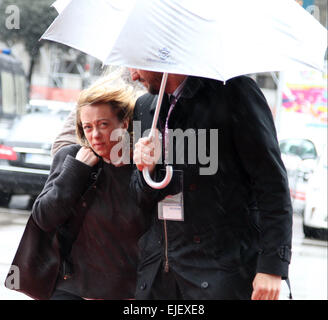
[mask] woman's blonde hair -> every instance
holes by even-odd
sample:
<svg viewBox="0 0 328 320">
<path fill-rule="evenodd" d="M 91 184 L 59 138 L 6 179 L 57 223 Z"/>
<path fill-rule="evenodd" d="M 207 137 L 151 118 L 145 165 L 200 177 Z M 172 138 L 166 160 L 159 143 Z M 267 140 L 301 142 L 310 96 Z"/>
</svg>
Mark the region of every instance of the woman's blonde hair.
<svg viewBox="0 0 328 320">
<path fill-rule="evenodd" d="M 81 119 L 81 109 L 85 106 L 90 105 L 90 106 L 98 104 L 106 104 L 110 107 L 112 111 L 117 117 L 120 122 L 128 121 L 128 132 L 132 135 L 132 123 L 133 111 L 136 99 L 136 93 L 133 87 L 122 80 L 117 76 L 112 75 L 101 78 L 88 88 L 81 92 L 77 103 L 76 116 L 76 131 L 79 142 L 82 146 L 90 147 L 83 130 Z"/>
</svg>

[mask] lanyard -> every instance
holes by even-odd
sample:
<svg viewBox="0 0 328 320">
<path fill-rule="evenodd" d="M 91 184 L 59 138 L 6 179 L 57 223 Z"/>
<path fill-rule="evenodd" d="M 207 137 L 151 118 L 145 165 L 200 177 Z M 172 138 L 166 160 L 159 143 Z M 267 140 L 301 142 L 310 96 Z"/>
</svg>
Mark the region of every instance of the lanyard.
<svg viewBox="0 0 328 320">
<path fill-rule="evenodd" d="M 165 122 L 164 135 L 164 153 L 165 157 L 164 159 L 166 164 L 167 164 L 169 159 L 168 160 L 169 144 L 169 132 L 168 123 L 171 113 L 173 110 L 182 92 L 183 86 L 180 86 L 175 93 L 175 95 L 171 95 L 170 100 L 171 102 L 167 117 Z"/>
</svg>

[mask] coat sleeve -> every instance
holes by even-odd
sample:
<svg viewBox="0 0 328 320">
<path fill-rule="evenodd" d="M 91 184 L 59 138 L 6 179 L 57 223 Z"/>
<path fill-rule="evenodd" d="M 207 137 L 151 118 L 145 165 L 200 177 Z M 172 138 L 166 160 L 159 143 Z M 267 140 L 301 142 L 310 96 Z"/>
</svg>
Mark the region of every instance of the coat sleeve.
<svg viewBox="0 0 328 320">
<path fill-rule="evenodd" d="M 134 164 L 134 169 L 132 175 L 131 174 L 130 187 L 131 193 L 135 200 L 138 206 L 146 212 L 150 212 L 158 202 L 164 198 L 163 190 L 157 190 L 150 187 L 143 178 L 143 175 Z M 136 121 L 141 121 L 142 132 L 150 127 L 152 123 L 145 123 L 144 115 L 149 112 L 149 107 L 153 100 L 150 95 L 146 94 L 138 99 L 135 106 L 133 120 Z M 161 175 L 160 170 L 160 166 L 156 165 L 154 176 L 155 181 L 160 181 L 165 177 Z"/>
<path fill-rule="evenodd" d="M 135 168 L 131 176 L 130 185 L 130 189 L 133 195 L 138 206 L 146 212 L 150 212 L 153 207 L 157 205 L 159 201 L 163 200 L 169 193 L 170 185 L 164 189 L 158 190 L 153 188 L 148 185 L 144 179 L 143 174 L 135 167 Z M 153 179 L 156 181 L 160 181 L 164 179 L 164 173 L 160 178 L 160 174 L 155 170 L 155 176 Z"/>
<path fill-rule="evenodd" d="M 56 153 L 51 168 L 49 176 L 42 191 L 34 203 L 32 210 L 32 216 L 39 227 L 45 231 L 51 231 L 63 224 L 75 213 L 74 209 L 77 203 L 81 198 L 87 188 L 90 175 L 93 168 L 75 159 L 75 155 L 78 149 L 74 148 L 72 152 L 72 146 L 62 148 Z"/>
<path fill-rule="evenodd" d="M 75 124 L 76 110 L 74 109 L 75 110 L 71 111 L 65 122 L 61 131 L 57 136 L 52 146 L 52 147 L 51 153 L 53 157 L 57 151 L 58 152 L 59 149 L 64 146 L 75 144 L 77 143 L 77 140 L 75 128 Z"/>
<path fill-rule="evenodd" d="M 260 217 L 259 225 L 261 232 L 260 251 L 257 268 L 258 272 L 280 275 L 284 278 L 288 277 L 288 267 L 291 256 L 292 218 L 292 210 L 286 170 L 282 161 L 275 128 L 271 111 L 262 93 L 254 81 L 247 77 L 240 77 L 237 81 L 232 81 L 230 94 L 233 105 L 228 106 L 235 110 L 232 114 L 234 144 L 243 166 L 249 177 L 256 199 Z"/>
</svg>

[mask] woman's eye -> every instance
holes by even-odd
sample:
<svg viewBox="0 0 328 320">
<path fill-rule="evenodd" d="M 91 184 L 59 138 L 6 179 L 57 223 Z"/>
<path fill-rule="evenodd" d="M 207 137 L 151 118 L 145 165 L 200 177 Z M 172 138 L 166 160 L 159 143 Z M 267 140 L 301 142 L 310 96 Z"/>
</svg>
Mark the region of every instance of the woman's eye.
<svg viewBox="0 0 328 320">
<path fill-rule="evenodd" d="M 91 126 L 84 126 L 83 129 L 85 131 L 89 131 L 91 128 Z"/>
<path fill-rule="evenodd" d="M 108 126 L 108 123 L 106 122 L 103 122 L 99 125 L 103 128 Z"/>
</svg>

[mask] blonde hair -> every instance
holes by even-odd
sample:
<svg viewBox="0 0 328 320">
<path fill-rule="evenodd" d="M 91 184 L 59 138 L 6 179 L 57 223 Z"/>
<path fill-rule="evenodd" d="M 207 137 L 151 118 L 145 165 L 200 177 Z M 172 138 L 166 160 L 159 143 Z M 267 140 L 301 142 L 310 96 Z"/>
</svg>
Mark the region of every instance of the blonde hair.
<svg viewBox="0 0 328 320">
<path fill-rule="evenodd" d="M 83 130 L 81 119 L 81 109 L 85 106 L 90 105 L 90 106 L 98 104 L 106 104 L 110 107 L 112 111 L 117 117 L 120 122 L 124 122 L 128 119 L 128 132 L 132 135 L 132 120 L 134 107 L 136 99 L 136 93 L 133 87 L 122 80 L 117 76 L 110 75 L 100 79 L 88 88 L 82 91 L 79 96 L 76 109 L 76 131 L 78 140 L 81 145 L 86 147 L 90 147 Z"/>
</svg>

